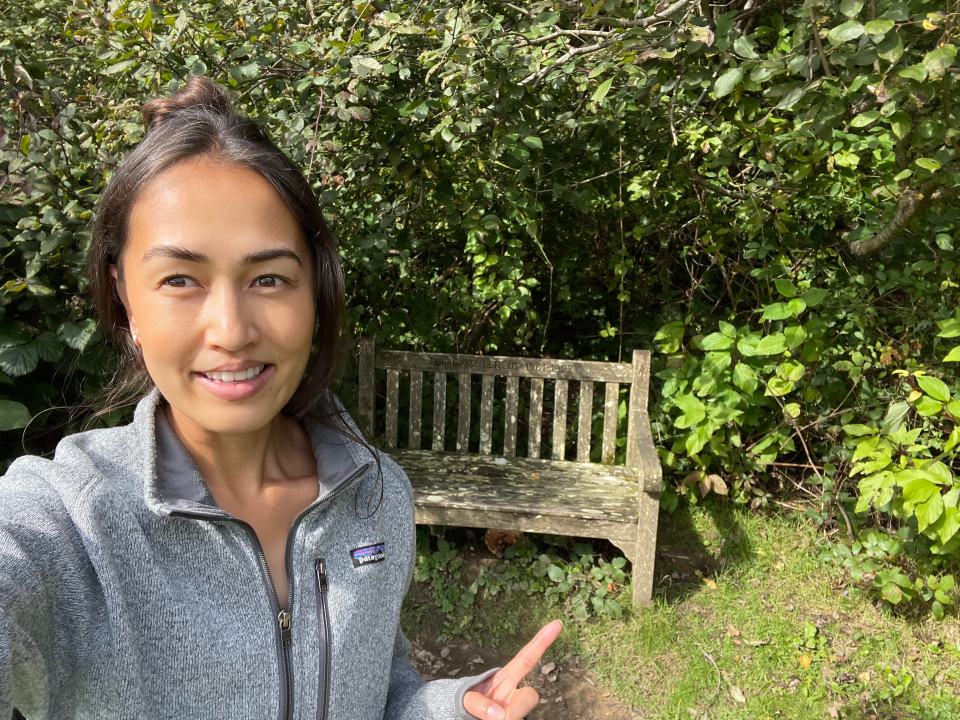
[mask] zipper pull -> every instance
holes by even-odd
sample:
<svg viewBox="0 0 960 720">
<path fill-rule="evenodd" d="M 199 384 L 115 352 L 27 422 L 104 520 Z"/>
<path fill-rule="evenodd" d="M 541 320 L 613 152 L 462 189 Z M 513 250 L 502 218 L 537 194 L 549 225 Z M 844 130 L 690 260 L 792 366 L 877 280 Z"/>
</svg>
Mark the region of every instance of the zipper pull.
<svg viewBox="0 0 960 720">
<path fill-rule="evenodd" d="M 291 631 L 290 627 L 291 621 L 291 614 L 286 610 L 281 610 L 277 617 L 281 633 L 282 643 L 284 647 L 289 647 L 291 643 Z"/>
<path fill-rule="evenodd" d="M 316 571 L 318 588 L 326 590 L 327 584 L 327 578 L 325 562 L 324 558 L 318 558 L 316 561 Z"/>
</svg>

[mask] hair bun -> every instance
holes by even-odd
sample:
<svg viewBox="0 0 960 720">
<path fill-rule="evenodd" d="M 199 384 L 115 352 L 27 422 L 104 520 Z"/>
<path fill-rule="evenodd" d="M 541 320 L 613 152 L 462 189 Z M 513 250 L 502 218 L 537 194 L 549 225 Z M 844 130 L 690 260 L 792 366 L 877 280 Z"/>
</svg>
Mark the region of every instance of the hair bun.
<svg viewBox="0 0 960 720">
<path fill-rule="evenodd" d="M 231 113 L 231 102 L 227 95 L 216 86 L 208 77 L 201 75 L 194 75 L 188 77 L 183 87 L 172 95 L 153 99 L 144 104 L 141 111 L 147 132 L 181 111 L 193 108 L 207 108 L 215 113 L 225 115 Z"/>
</svg>

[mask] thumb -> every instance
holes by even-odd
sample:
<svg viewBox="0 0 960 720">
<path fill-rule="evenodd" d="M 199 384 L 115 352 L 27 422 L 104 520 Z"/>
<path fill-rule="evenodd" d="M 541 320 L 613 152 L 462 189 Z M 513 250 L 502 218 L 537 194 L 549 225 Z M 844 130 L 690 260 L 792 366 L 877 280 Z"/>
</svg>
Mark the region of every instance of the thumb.
<svg viewBox="0 0 960 720">
<path fill-rule="evenodd" d="M 464 707 L 473 717 L 482 720 L 505 720 L 506 716 L 506 712 L 502 706 L 479 692 L 473 691 L 468 691 L 464 697 Z"/>
</svg>

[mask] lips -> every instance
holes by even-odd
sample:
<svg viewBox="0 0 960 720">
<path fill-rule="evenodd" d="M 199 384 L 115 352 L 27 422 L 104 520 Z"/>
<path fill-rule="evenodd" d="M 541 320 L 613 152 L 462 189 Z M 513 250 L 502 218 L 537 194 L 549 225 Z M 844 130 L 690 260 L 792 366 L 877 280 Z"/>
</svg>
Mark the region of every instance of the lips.
<svg viewBox="0 0 960 720">
<path fill-rule="evenodd" d="M 230 372 L 228 371 L 207 371 L 200 374 L 212 380 L 220 382 L 239 382 L 251 379 L 262 373 L 266 366 L 265 364 L 259 364 L 242 370 Z"/>
</svg>

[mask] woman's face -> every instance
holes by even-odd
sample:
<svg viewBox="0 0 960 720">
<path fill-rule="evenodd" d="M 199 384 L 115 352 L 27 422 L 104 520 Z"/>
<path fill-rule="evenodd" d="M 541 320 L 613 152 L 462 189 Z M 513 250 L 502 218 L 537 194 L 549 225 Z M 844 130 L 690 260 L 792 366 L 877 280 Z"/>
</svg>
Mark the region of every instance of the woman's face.
<svg viewBox="0 0 960 720">
<path fill-rule="evenodd" d="M 213 433 L 245 433 L 263 428 L 275 418 L 297 389 L 308 361 L 315 324 L 312 260 L 297 220 L 267 180 L 251 169 L 200 158 L 179 162 L 151 180 L 132 207 L 122 259 L 123 281 L 116 284 L 127 313 L 131 331 L 140 343 L 147 370 L 179 421 Z M 221 375 L 218 371 L 245 371 L 242 375 Z M 244 378 L 260 369 L 258 376 Z"/>
</svg>

